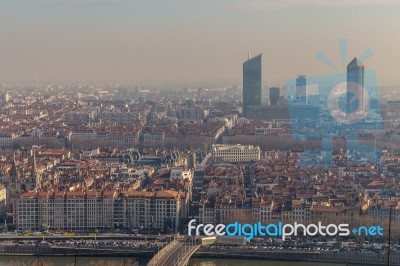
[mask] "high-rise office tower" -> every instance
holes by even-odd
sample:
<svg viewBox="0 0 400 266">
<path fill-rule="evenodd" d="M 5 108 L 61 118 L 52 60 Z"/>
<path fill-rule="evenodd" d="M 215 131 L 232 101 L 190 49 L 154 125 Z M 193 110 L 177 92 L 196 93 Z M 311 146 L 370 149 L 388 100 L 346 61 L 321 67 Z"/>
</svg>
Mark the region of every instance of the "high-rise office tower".
<svg viewBox="0 0 400 266">
<path fill-rule="evenodd" d="M 249 59 L 243 63 L 243 113 L 244 117 L 248 118 L 248 106 L 255 105 L 261 105 L 262 100 L 261 95 L 261 75 L 261 53 L 253 58 Z"/>
<path fill-rule="evenodd" d="M 346 112 L 351 113 L 355 111 L 362 112 L 364 111 L 364 71 L 364 65 L 355 57 L 347 66 L 347 93 Z"/>
<path fill-rule="evenodd" d="M 298 77 L 296 79 L 296 96 L 297 100 L 305 104 L 307 103 L 307 79 L 305 75 L 298 75 Z"/>
<path fill-rule="evenodd" d="M 278 103 L 280 96 L 280 88 L 278 87 L 271 87 L 270 90 L 269 98 L 270 104 L 271 106 L 275 106 L 279 104 Z"/>
</svg>

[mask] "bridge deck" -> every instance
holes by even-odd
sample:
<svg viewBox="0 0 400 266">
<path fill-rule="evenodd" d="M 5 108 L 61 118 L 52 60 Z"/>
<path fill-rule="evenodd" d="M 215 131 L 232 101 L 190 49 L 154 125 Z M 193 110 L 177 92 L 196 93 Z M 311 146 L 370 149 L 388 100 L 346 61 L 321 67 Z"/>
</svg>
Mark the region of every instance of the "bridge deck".
<svg viewBox="0 0 400 266">
<path fill-rule="evenodd" d="M 174 240 L 157 253 L 151 260 L 148 264 L 148 266 L 185 266 L 188 262 L 193 253 L 196 252 L 200 245 L 193 244 L 178 240 Z"/>
</svg>

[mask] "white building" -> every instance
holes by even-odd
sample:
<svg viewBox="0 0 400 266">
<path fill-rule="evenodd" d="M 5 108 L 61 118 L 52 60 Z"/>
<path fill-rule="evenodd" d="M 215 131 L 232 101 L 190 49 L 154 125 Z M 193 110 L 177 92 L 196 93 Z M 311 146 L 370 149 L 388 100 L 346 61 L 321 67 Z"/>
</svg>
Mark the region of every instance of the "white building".
<svg viewBox="0 0 400 266">
<path fill-rule="evenodd" d="M 48 227 L 57 230 L 70 230 L 79 231 L 99 229 L 108 229 L 113 228 L 114 216 L 113 208 L 114 198 L 117 193 L 114 191 L 105 191 L 101 192 L 91 191 L 86 192 L 82 191 L 70 191 L 66 192 L 26 192 L 22 194 L 15 200 L 14 207 L 14 214 L 16 219 L 17 229 L 23 229 L 36 230 L 44 227 Z"/>
<path fill-rule="evenodd" d="M 212 157 L 214 161 L 233 162 L 243 162 L 256 161 L 261 159 L 261 152 L 259 146 L 255 147 L 251 145 L 239 145 L 241 144 L 233 145 L 217 144 L 212 146 Z"/>
<path fill-rule="evenodd" d="M 136 191 L 128 191 L 124 193 L 124 209 L 125 216 L 123 221 L 124 227 L 129 228 L 142 227 L 154 230 L 169 232 L 176 232 L 179 224 L 181 205 L 179 194 L 179 192 L 173 191 L 160 191 L 156 192 Z"/>
<path fill-rule="evenodd" d="M 86 231 L 93 231 L 97 229 L 110 230 L 113 228 L 135 228 L 135 227 L 166 232 L 176 232 L 179 225 L 179 221 L 181 209 L 181 196 L 179 192 L 173 191 L 160 191 L 156 192 L 136 191 L 126 191 L 119 193 L 113 190 L 107 191 L 79 191 L 57 192 L 25 192 L 15 199 L 14 206 L 14 210 L 15 222 L 18 229 L 37 230 L 46 227 L 55 230 Z"/>
</svg>

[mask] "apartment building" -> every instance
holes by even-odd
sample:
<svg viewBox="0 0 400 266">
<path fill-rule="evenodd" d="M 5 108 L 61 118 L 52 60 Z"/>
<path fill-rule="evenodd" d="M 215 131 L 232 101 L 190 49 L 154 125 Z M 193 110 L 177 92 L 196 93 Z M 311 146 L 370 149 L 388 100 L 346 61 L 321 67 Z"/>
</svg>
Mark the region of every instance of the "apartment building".
<svg viewBox="0 0 400 266">
<path fill-rule="evenodd" d="M 179 193 L 175 191 L 159 191 L 155 192 L 137 191 L 128 191 L 124 193 L 124 213 L 126 213 L 123 222 L 125 228 L 147 228 L 152 230 L 168 232 L 176 232 L 179 222 L 181 205 Z"/>
<path fill-rule="evenodd" d="M 214 205 L 208 202 L 205 202 L 200 206 L 199 211 L 199 223 L 208 224 L 214 224 L 215 222 L 215 212 Z"/>
<path fill-rule="evenodd" d="M 180 196 L 178 192 L 172 191 L 144 192 L 146 191 L 129 191 L 119 192 L 114 190 L 104 191 L 79 191 L 57 192 L 25 192 L 15 199 L 14 206 L 15 223 L 18 229 L 24 229 L 37 230 L 46 227 L 56 230 L 81 231 L 86 231 L 98 229 L 105 230 L 109 230 L 115 228 L 136 228 L 134 227 L 166 232 L 176 232 L 179 222 L 181 207 Z"/>
<path fill-rule="evenodd" d="M 14 134 L 0 134 L 0 147 L 3 148 L 7 148 L 12 146 L 13 142 L 16 137 L 16 135 Z"/>
<path fill-rule="evenodd" d="M 400 201 L 394 202 L 389 200 L 387 201 L 381 201 L 372 203 L 369 207 L 368 212 L 368 216 L 374 221 L 389 221 L 390 218 L 395 221 L 400 221 Z"/>
<path fill-rule="evenodd" d="M 109 229 L 113 227 L 113 200 L 118 194 L 114 191 L 93 192 L 75 191 L 69 191 L 67 192 L 25 192 L 15 199 L 14 206 L 15 221 L 19 229 L 29 229 L 34 230 L 46 227 L 52 228 L 58 230 L 72 230 L 81 231 L 93 229 Z"/>
<path fill-rule="evenodd" d="M 311 221 L 315 222 L 320 220 L 323 224 L 336 223 L 345 223 L 343 222 L 349 223 L 353 225 L 359 220 L 359 214 L 357 210 L 349 207 L 341 206 L 337 207 L 333 206 L 313 206 L 310 210 L 311 217 Z"/>
</svg>

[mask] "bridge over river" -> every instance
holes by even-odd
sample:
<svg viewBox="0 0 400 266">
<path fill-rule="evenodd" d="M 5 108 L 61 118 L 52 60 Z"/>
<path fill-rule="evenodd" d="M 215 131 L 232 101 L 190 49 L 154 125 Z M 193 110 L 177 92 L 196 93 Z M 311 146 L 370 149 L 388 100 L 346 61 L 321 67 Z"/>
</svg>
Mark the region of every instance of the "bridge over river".
<svg viewBox="0 0 400 266">
<path fill-rule="evenodd" d="M 183 266 L 187 265 L 190 258 L 200 247 L 202 245 L 206 245 L 211 244 L 215 241 L 215 237 L 211 237 L 207 238 L 202 238 L 198 239 L 188 238 L 178 238 L 173 241 L 167 245 L 156 254 L 151 260 L 148 264 L 148 266 Z"/>
</svg>

